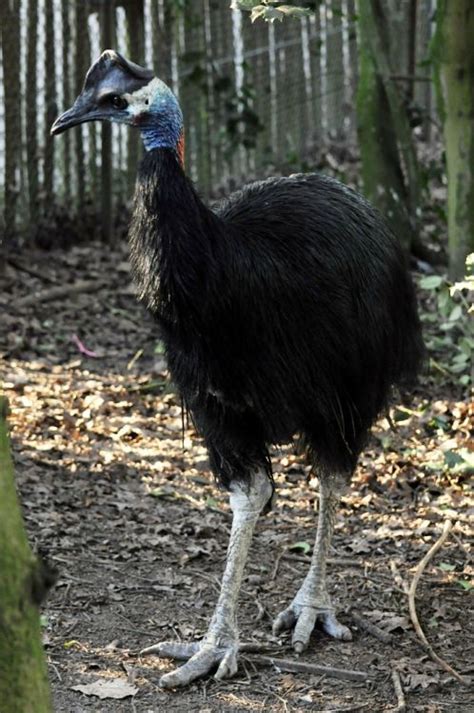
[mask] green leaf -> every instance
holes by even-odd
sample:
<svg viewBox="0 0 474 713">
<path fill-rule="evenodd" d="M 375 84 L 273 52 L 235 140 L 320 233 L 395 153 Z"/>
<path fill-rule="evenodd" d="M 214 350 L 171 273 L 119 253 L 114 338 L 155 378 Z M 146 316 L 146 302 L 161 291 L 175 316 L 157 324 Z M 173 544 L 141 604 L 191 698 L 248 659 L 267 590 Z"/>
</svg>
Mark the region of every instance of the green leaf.
<svg viewBox="0 0 474 713">
<path fill-rule="evenodd" d="M 459 580 L 458 579 L 457 584 L 461 586 L 464 590 L 469 591 L 474 588 L 474 582 L 466 580 Z"/>
<path fill-rule="evenodd" d="M 450 564 L 448 563 L 442 562 L 437 566 L 444 571 L 449 572 L 455 570 L 455 565 Z"/>
<path fill-rule="evenodd" d="M 281 5 L 277 8 L 279 12 L 292 17 L 296 18 L 300 18 L 311 15 L 312 13 L 311 9 L 300 7 L 296 7 L 289 5 Z"/>
<path fill-rule="evenodd" d="M 162 486 L 149 491 L 149 496 L 156 498 L 160 498 L 179 499 L 180 495 L 176 492 L 169 486 Z"/>
<path fill-rule="evenodd" d="M 419 284 L 421 288 L 431 290 L 436 288 L 440 286 L 444 281 L 442 277 L 437 275 L 430 275 L 432 276 L 425 277 L 421 279 Z"/>
<path fill-rule="evenodd" d="M 445 463 L 449 468 L 453 468 L 458 465 L 465 462 L 464 457 L 457 452 L 448 450 L 444 454 Z"/>
<path fill-rule="evenodd" d="M 303 552 L 303 554 L 307 554 L 311 551 L 311 546 L 308 542 L 304 541 L 299 541 L 295 543 L 294 543 L 288 547 L 288 550 L 293 551 L 295 550 Z"/>
<path fill-rule="evenodd" d="M 456 354 L 453 359 L 453 362 L 457 364 L 461 364 L 465 365 L 470 359 L 470 354 L 467 354 L 463 352 L 459 352 L 461 353 Z"/>
<path fill-rule="evenodd" d="M 397 409 L 399 408 L 395 409 L 394 410 L 392 416 L 394 421 L 397 422 L 401 422 L 406 421 L 410 418 L 412 414 L 403 409 Z"/>
<path fill-rule="evenodd" d="M 449 319 L 451 322 L 459 320 L 462 315 L 462 309 L 461 305 L 455 305 L 450 314 Z"/>
</svg>

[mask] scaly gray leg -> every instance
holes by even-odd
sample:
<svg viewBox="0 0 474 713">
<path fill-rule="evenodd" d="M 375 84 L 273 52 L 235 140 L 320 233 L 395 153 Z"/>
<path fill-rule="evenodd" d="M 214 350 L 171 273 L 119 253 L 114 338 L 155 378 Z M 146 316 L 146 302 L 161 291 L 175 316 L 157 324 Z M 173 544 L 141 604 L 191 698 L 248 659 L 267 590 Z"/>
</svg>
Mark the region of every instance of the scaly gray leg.
<svg viewBox="0 0 474 713">
<path fill-rule="evenodd" d="M 238 633 L 236 611 L 236 606 L 246 560 L 256 522 L 261 511 L 267 503 L 272 493 L 272 487 L 266 473 L 262 470 L 253 475 L 251 483 L 248 489 L 236 482 L 231 486 L 230 505 L 233 512 L 233 519 L 225 569 L 222 581 L 220 595 L 206 635 L 201 642 L 186 644 L 171 642 L 163 642 L 144 649 L 141 653 L 156 653 L 161 656 L 179 659 L 189 659 L 184 665 L 161 677 L 159 684 L 164 687 L 173 687 L 185 685 L 209 672 L 218 665 L 215 677 L 219 679 L 231 676 L 237 671 Z"/>
<path fill-rule="evenodd" d="M 273 632 L 276 636 L 285 630 L 294 629 L 292 639 L 294 650 L 298 653 L 302 652 L 307 646 L 312 632 L 317 620 L 321 622 L 323 629 L 333 637 L 344 640 L 350 640 L 352 636 L 350 630 L 345 626 L 339 623 L 335 615 L 326 586 L 326 560 L 335 524 L 337 508 L 340 500 L 338 483 L 328 478 L 321 478 L 320 483 L 320 506 L 316 539 L 310 567 L 306 577 L 291 604 L 276 617 L 273 627 Z"/>
</svg>

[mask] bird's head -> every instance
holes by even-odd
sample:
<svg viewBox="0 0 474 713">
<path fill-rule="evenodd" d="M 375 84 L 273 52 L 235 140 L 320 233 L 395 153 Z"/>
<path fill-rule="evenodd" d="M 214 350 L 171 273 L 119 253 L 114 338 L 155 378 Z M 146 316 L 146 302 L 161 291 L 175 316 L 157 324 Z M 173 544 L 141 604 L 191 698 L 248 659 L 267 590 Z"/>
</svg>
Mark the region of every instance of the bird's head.
<svg viewBox="0 0 474 713">
<path fill-rule="evenodd" d="M 91 121 L 110 121 L 138 127 L 141 131 L 146 150 L 162 147 L 176 149 L 182 162 L 183 142 L 183 118 L 179 104 L 174 94 L 164 82 L 154 76 L 152 71 L 144 68 L 126 59 L 114 50 L 105 50 L 87 73 L 82 91 L 72 107 L 59 116 L 51 127 L 51 134 L 58 134 L 76 125 Z"/>
</svg>

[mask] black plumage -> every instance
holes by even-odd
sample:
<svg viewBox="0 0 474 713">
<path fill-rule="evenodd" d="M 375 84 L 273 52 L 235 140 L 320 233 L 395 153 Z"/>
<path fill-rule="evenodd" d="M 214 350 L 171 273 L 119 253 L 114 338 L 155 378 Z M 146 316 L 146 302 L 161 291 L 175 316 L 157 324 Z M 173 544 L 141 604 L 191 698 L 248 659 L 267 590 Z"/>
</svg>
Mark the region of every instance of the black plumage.
<svg viewBox="0 0 474 713">
<path fill-rule="evenodd" d="M 326 562 L 343 484 L 353 471 L 375 418 L 387 404 L 392 388 L 414 380 L 421 363 L 423 350 L 413 288 L 402 251 L 381 216 L 360 196 L 339 182 L 319 174 L 304 174 L 252 183 L 211 210 L 203 204 L 183 169 L 184 134 L 181 109 L 169 86 L 111 50 L 106 50 L 90 70 L 83 90 L 73 106 L 56 120 L 51 130 L 56 134 L 85 121 L 115 121 L 139 128 L 147 152 L 139 170 L 130 238 L 132 267 L 143 299 L 160 324 L 170 371 L 184 402 L 208 448 L 212 468 L 219 482 L 229 490 L 233 520 L 220 594 L 206 634 L 200 642 L 161 642 L 143 651 L 188 660 L 183 666 L 161 677 L 160 686 L 182 686 L 216 668 L 217 679 L 235 674 L 238 667 L 237 599 L 252 535 L 260 512 L 270 503 L 272 491 L 269 446 L 300 436 L 320 478 L 318 526 L 310 567 L 291 603 L 274 619 L 274 636 L 291 629 L 293 647 L 299 654 L 308 644 L 317 620 L 329 635 L 348 642 L 352 633 L 337 617 L 326 584 Z"/>
<path fill-rule="evenodd" d="M 131 260 L 141 297 L 159 321 L 171 375 L 209 450 L 211 465 L 219 481 L 228 488 L 232 480 L 248 481 L 250 473 L 262 465 L 270 475 L 269 445 L 288 441 L 297 433 L 304 439 L 311 458 L 321 474 L 335 472 L 350 477 L 376 416 L 386 407 L 392 388 L 414 380 L 422 359 L 422 344 L 414 291 L 401 248 L 380 214 L 362 197 L 338 181 L 321 174 L 299 174 L 285 178 L 272 178 L 247 185 L 211 210 L 204 205 L 183 170 L 174 149 L 158 148 L 148 151 L 140 166 L 130 233 Z"/>
</svg>

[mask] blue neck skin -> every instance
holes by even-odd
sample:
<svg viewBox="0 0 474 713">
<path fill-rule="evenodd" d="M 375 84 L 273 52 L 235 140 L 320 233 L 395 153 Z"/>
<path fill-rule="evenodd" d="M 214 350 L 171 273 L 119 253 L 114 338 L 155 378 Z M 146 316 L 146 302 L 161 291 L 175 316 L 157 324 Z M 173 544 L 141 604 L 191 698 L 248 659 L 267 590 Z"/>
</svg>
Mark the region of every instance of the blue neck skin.
<svg viewBox="0 0 474 713">
<path fill-rule="evenodd" d="M 169 148 L 176 149 L 183 130 L 183 119 L 180 107 L 174 95 L 168 89 L 168 92 L 158 94 L 151 105 L 150 109 L 145 121 L 140 124 L 140 128 L 143 142 L 146 150 L 149 151 L 156 148 Z"/>
</svg>

